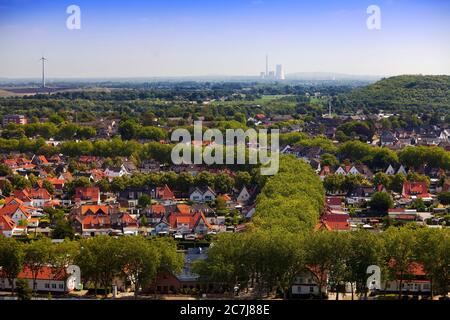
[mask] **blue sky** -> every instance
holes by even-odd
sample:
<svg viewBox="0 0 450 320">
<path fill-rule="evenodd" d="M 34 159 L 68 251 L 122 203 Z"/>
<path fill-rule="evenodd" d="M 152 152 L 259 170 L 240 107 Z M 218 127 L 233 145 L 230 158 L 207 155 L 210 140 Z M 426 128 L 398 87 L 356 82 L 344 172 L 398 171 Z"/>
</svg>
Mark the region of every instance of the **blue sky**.
<svg viewBox="0 0 450 320">
<path fill-rule="evenodd" d="M 278 0 L 198 0 L 100 1 L 0 0 L 0 77 L 37 77 L 40 71 L 39 57 L 44 54 L 49 60 L 47 69 L 48 77 L 137 77 L 203 75 L 256 75 L 265 68 L 265 53 L 269 54 L 271 69 L 278 63 L 283 64 L 285 72 L 335 72 L 355 74 L 391 75 L 408 73 L 439 74 L 450 74 L 450 0 L 355 0 L 343 1 L 321 0 L 310 1 Z M 81 7 L 81 30 L 66 29 L 67 8 L 71 3 Z M 367 30 L 367 7 L 374 4 L 381 8 L 381 30 Z"/>
</svg>

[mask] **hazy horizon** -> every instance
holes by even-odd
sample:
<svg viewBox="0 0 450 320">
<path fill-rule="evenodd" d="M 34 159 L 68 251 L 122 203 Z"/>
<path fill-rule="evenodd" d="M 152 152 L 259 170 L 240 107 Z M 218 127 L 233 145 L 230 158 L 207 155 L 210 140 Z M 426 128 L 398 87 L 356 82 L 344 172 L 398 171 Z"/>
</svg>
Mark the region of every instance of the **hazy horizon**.
<svg viewBox="0 0 450 320">
<path fill-rule="evenodd" d="M 286 74 L 303 73 L 331 73 L 367 77 L 379 77 L 406 74 L 424 74 L 435 75 L 450 74 L 450 1 L 441 0 L 421 1 L 417 0 L 341 1 L 321 0 L 317 1 L 271 0 L 191 1 L 169 0 L 140 1 L 132 0 L 127 2 L 114 0 L 107 2 L 80 0 L 58 2 L 47 0 L 0 0 L 0 41 L 5 45 L 0 54 L 0 78 L 19 79 L 39 79 L 41 70 L 39 59 L 43 54 L 47 59 L 46 74 L 49 80 L 58 78 L 73 79 L 220 77 L 257 77 L 265 68 L 265 54 L 269 55 L 270 69 L 274 70 L 276 64 L 282 64 Z M 81 30 L 70 30 L 66 27 L 67 7 L 74 4 L 81 8 Z M 381 8 L 381 30 L 369 30 L 366 25 L 368 6 L 374 4 Z"/>
</svg>

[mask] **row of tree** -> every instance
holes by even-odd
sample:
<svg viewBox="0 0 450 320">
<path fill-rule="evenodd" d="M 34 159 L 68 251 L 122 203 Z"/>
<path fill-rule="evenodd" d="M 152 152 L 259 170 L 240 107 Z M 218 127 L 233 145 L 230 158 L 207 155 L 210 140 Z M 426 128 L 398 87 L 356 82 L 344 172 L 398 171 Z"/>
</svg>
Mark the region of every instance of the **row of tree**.
<svg viewBox="0 0 450 320">
<path fill-rule="evenodd" d="M 387 281 L 395 281 L 398 285 L 400 298 L 403 290 L 402 283 L 412 273 L 416 263 L 420 263 L 431 281 L 432 294 L 447 294 L 450 283 L 450 233 L 448 229 L 437 229 L 404 227 L 402 228 L 391 228 L 379 235 L 363 230 L 352 232 L 331 232 L 327 231 L 291 233 L 282 228 L 274 228 L 269 232 L 264 230 L 230 235 L 226 234 L 220 235 L 208 252 L 208 260 L 197 263 L 195 270 L 206 277 L 220 283 L 225 290 L 230 290 L 238 284 L 244 289 L 250 287 L 255 288 L 260 294 L 277 292 L 286 298 L 297 276 L 306 273 L 313 277 L 320 290 L 327 287 L 337 293 L 343 292 L 345 283 L 349 283 L 359 296 L 367 295 L 367 268 L 373 264 L 381 267 L 381 285 L 386 285 Z"/>
<path fill-rule="evenodd" d="M 91 126 L 82 126 L 71 123 L 64 123 L 59 125 L 59 126 L 52 122 L 43 122 L 41 123 L 33 123 L 22 125 L 11 123 L 9 123 L 2 131 L 1 137 L 9 139 L 19 139 L 25 137 L 31 138 L 36 137 L 42 137 L 46 139 L 54 138 L 60 140 L 89 139 L 95 137 L 97 132 L 95 128 Z"/>
<path fill-rule="evenodd" d="M 166 238 L 121 237 L 99 236 L 78 241 L 65 240 L 61 243 L 53 243 L 48 238 L 44 238 L 25 243 L 20 242 L 14 239 L 0 236 L 0 262 L 1 274 L 8 280 L 14 295 L 14 280 L 24 268 L 29 268 L 33 278 L 33 290 L 36 291 L 36 279 L 43 268 L 49 266 L 53 267 L 56 273 L 65 270 L 70 264 L 77 264 L 81 269 L 81 275 L 83 283 L 90 284 L 97 292 L 97 288 L 103 288 L 107 295 L 115 277 L 126 279 L 135 287 L 135 295 L 137 296 L 140 289 L 146 286 L 154 280 L 158 271 L 163 270 L 176 273 L 181 271 L 183 263 L 183 255 L 177 251 L 176 244 L 172 239 Z"/>
</svg>

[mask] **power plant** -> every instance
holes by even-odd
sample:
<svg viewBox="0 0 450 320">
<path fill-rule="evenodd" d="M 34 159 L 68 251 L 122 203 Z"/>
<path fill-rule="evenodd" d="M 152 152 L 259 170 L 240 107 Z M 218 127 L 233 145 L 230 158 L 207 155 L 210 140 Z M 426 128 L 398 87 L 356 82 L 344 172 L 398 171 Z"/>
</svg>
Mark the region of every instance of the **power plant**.
<svg viewBox="0 0 450 320">
<path fill-rule="evenodd" d="M 265 72 L 261 72 L 260 74 L 260 78 L 262 79 L 271 80 L 285 80 L 285 76 L 284 72 L 283 67 L 281 64 L 277 64 L 275 70 L 276 71 L 273 71 L 269 70 L 269 58 L 267 54 L 266 56 L 266 65 Z"/>
</svg>

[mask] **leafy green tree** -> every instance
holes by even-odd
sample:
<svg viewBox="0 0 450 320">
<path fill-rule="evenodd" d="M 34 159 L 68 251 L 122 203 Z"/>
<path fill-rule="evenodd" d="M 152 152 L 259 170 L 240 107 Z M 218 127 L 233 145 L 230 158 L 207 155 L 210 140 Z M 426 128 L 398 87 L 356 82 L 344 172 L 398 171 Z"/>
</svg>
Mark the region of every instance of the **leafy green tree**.
<svg viewBox="0 0 450 320">
<path fill-rule="evenodd" d="M 183 192 L 188 192 L 190 188 L 194 185 L 194 181 L 195 181 L 194 177 L 191 173 L 187 172 L 181 172 L 177 177 L 176 185 L 176 189 Z"/>
<path fill-rule="evenodd" d="M 135 287 L 134 294 L 135 292 L 135 298 L 138 298 L 139 290 L 152 281 L 155 277 L 160 264 L 161 256 L 159 251 L 153 244 L 153 243 L 141 237 L 137 236 L 138 237 L 124 237 L 120 239 L 120 250 L 121 268 L 127 277 Z"/>
<path fill-rule="evenodd" d="M 352 249 L 347 251 L 346 264 L 348 268 L 348 280 L 351 284 L 355 283 L 356 287 L 356 292 L 360 295 L 367 295 L 367 287 L 366 283 L 368 278 L 367 269 L 370 265 L 382 265 L 382 260 L 384 256 L 384 247 L 380 237 L 376 234 L 363 230 L 360 230 L 350 233 L 349 246 Z M 354 298 L 352 289 L 352 299 Z"/>
<path fill-rule="evenodd" d="M 390 176 L 383 172 L 377 172 L 374 176 L 373 180 L 373 184 L 376 186 L 383 185 L 385 188 L 390 189 L 390 180 L 391 182 Z"/>
<path fill-rule="evenodd" d="M 405 175 L 401 173 L 399 174 L 397 174 L 391 177 L 390 185 L 390 189 L 395 192 L 397 193 L 401 193 L 402 191 L 404 182 L 407 180 Z"/>
<path fill-rule="evenodd" d="M 108 293 L 114 277 L 122 272 L 121 267 L 121 252 L 119 240 L 106 235 L 101 235 L 81 241 L 81 249 L 79 254 L 76 259 L 76 263 L 80 266 L 82 273 L 86 275 L 93 282 L 96 289 L 99 283 L 104 290 L 106 296 Z"/>
<path fill-rule="evenodd" d="M 31 183 L 24 177 L 20 175 L 16 174 L 11 177 L 10 180 L 15 189 L 25 189 L 31 187 Z"/>
<path fill-rule="evenodd" d="M 423 200 L 424 199 L 419 198 L 412 200 L 411 207 L 412 209 L 416 209 L 417 211 L 422 212 L 426 211 L 427 208 Z"/>
<path fill-rule="evenodd" d="M 150 195 L 144 194 L 140 196 L 138 200 L 138 205 L 143 208 L 147 207 L 147 206 L 151 205 L 152 201 Z"/>
<path fill-rule="evenodd" d="M 375 192 L 372 196 L 370 201 L 369 203 L 371 210 L 378 212 L 387 213 L 388 209 L 393 207 L 393 201 L 390 195 L 386 192 Z"/>
<path fill-rule="evenodd" d="M 0 176 L 3 177 L 12 175 L 12 171 L 9 167 L 4 164 L 0 164 Z"/>
<path fill-rule="evenodd" d="M 330 174 L 332 175 L 327 175 L 324 179 L 323 184 L 325 189 L 328 193 L 333 194 L 344 190 L 344 186 L 345 178 L 343 175 L 337 174 Z"/>
<path fill-rule="evenodd" d="M 222 196 L 218 196 L 215 201 L 215 205 L 216 213 L 219 215 L 225 215 L 227 214 L 229 210 L 228 211 L 227 205 L 225 200 Z"/>
<path fill-rule="evenodd" d="M 31 291 L 26 280 L 20 279 L 19 278 L 16 282 L 17 293 L 19 301 L 20 300 L 31 300 Z"/>
<path fill-rule="evenodd" d="M 200 187 L 204 187 L 208 186 L 210 187 L 214 187 L 215 178 L 213 174 L 212 174 L 207 171 L 201 171 L 195 178 L 195 184 Z"/>
<path fill-rule="evenodd" d="M 441 204 L 446 205 L 450 205 L 450 192 L 442 192 L 438 194 L 438 199 Z"/>
<path fill-rule="evenodd" d="M 333 246 L 334 238 L 333 233 L 324 231 L 316 232 L 311 234 L 306 238 L 305 247 L 306 257 L 305 257 L 306 267 L 313 277 L 319 289 L 319 296 L 322 296 L 323 292 L 323 288 L 327 286 L 327 280 L 325 276 L 332 268 L 333 261 L 332 258 L 334 254 L 335 247 Z"/>
<path fill-rule="evenodd" d="M 55 188 L 53 184 L 49 181 L 48 180 L 44 180 L 42 184 L 43 188 L 45 188 L 52 196 L 55 192 Z"/>
<path fill-rule="evenodd" d="M 339 162 L 335 155 L 328 153 L 324 153 L 321 157 L 322 163 L 321 161 L 322 166 L 328 166 L 333 167 L 339 165 Z"/>
<path fill-rule="evenodd" d="M 29 268 L 32 274 L 33 282 L 33 291 L 36 292 L 37 288 L 37 284 L 36 280 L 39 273 L 49 262 L 51 257 L 51 252 L 50 248 L 52 244 L 48 238 L 43 238 L 31 242 L 24 247 L 24 262 L 25 266 Z"/>
<path fill-rule="evenodd" d="M 66 269 L 70 265 L 74 263 L 76 258 L 79 254 L 80 250 L 80 243 L 77 241 L 72 241 L 67 238 L 63 241 L 64 242 L 52 244 L 50 248 L 50 259 L 49 261 L 52 266 L 58 270 L 62 271 Z"/>
<path fill-rule="evenodd" d="M 241 189 L 245 186 L 250 186 L 251 178 L 250 174 L 248 172 L 244 171 L 238 171 L 236 172 L 235 181 L 235 187 L 240 190 Z"/>
<path fill-rule="evenodd" d="M 11 292 L 14 296 L 14 280 L 23 269 L 24 255 L 22 247 L 17 241 L 11 238 L 0 236 L 0 267 L 3 273 L 8 280 L 11 287 Z"/>
<path fill-rule="evenodd" d="M 391 227 L 382 234 L 384 242 L 385 252 L 385 256 L 384 260 L 389 272 L 390 279 L 397 281 L 399 292 L 399 299 L 401 299 L 403 290 L 403 282 L 405 275 L 411 272 L 412 263 L 415 262 L 416 256 L 416 250 L 417 244 L 416 231 L 410 227 L 396 228 Z"/>
<path fill-rule="evenodd" d="M 450 283 L 449 279 L 450 271 L 450 235 L 447 229 L 440 229 L 424 228 L 418 230 L 416 234 L 417 240 L 417 258 L 422 264 L 426 273 L 431 277 L 431 297 L 437 292 L 447 295 L 448 289 Z"/>
<path fill-rule="evenodd" d="M 52 238 L 55 239 L 63 239 L 67 238 L 73 240 L 75 236 L 74 230 L 70 222 L 63 219 L 58 219 L 51 233 Z"/>
<path fill-rule="evenodd" d="M 125 120 L 120 123 L 119 126 L 118 130 L 123 140 L 130 140 L 136 137 L 137 134 L 139 130 L 139 125 L 133 120 Z"/>
<path fill-rule="evenodd" d="M 231 191 L 235 183 L 235 180 L 229 175 L 225 173 L 218 173 L 214 178 L 214 187 L 216 191 L 223 194 Z"/>
</svg>

